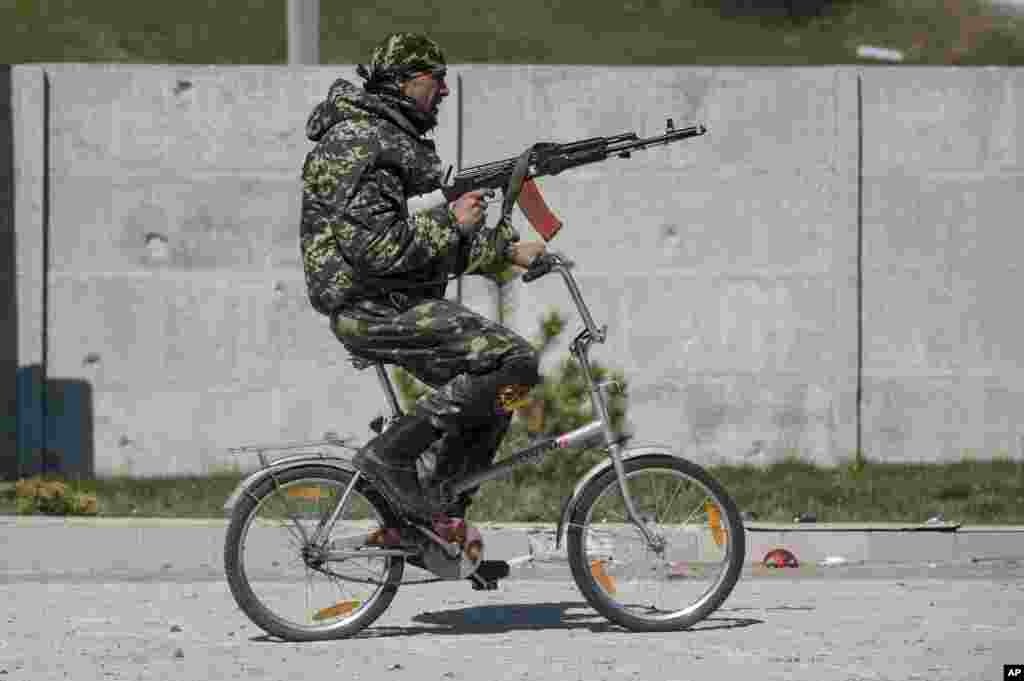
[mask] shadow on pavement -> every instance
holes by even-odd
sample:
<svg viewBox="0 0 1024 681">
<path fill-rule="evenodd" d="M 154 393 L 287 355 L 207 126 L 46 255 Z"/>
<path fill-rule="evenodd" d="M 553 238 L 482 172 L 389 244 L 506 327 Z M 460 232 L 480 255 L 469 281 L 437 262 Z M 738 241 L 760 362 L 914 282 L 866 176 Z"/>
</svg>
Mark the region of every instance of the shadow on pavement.
<svg viewBox="0 0 1024 681">
<path fill-rule="evenodd" d="M 560 602 L 558 603 L 491 605 L 426 612 L 412 618 L 414 622 L 433 626 L 417 627 L 372 627 L 360 636 L 367 637 L 407 636 L 421 634 L 443 635 L 448 634 L 494 634 L 530 630 L 586 630 L 597 633 L 613 632 L 624 633 L 634 633 L 608 621 L 584 602 Z M 761 620 L 749 618 L 729 618 L 712 616 L 698 623 L 689 631 L 696 632 L 745 627 L 761 623 Z"/>
<path fill-rule="evenodd" d="M 628 634 L 634 633 L 609 622 L 582 601 L 538 604 L 490 605 L 425 612 L 412 618 L 413 621 L 426 626 L 371 626 L 353 638 L 383 638 L 405 636 L 428 635 L 498 634 L 518 631 L 541 630 L 586 630 L 596 633 L 614 632 Z M 764 622 L 758 619 L 711 616 L 688 630 L 695 633 L 706 631 L 747 627 Z M 260 642 L 276 642 L 277 638 L 258 636 L 249 640 Z"/>
</svg>

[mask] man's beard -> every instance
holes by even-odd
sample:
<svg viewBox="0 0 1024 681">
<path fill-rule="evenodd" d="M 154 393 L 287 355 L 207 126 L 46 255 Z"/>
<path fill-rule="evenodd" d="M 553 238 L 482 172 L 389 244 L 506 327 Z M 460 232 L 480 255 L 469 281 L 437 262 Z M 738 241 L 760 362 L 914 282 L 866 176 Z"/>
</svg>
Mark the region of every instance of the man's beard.
<svg viewBox="0 0 1024 681">
<path fill-rule="evenodd" d="M 424 112 L 417 106 L 414 113 L 410 118 L 413 123 L 421 134 L 425 134 L 433 130 L 437 126 L 438 122 L 437 115 L 440 107 L 436 105 L 431 108 L 429 112 Z"/>
<path fill-rule="evenodd" d="M 421 135 L 433 130 L 437 125 L 436 108 L 432 108 L 431 112 L 424 113 L 418 100 L 397 91 L 389 91 L 383 90 L 374 93 L 403 114 L 414 126 Z"/>
</svg>

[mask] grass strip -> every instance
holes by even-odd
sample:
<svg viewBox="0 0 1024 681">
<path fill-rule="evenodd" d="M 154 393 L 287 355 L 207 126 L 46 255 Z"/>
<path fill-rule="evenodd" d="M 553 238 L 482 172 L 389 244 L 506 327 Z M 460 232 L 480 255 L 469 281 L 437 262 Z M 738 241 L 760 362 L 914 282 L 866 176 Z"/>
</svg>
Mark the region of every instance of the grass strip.
<svg viewBox="0 0 1024 681">
<path fill-rule="evenodd" d="M 895 522 L 920 523 L 941 512 L 947 521 L 973 525 L 1024 525 L 1024 463 L 1008 461 L 965 461 L 943 464 L 903 464 L 870 462 L 862 466 L 823 467 L 791 459 L 762 468 L 751 466 L 716 466 L 709 469 L 736 500 L 741 510 L 752 513 L 762 522 L 791 522 L 799 513 L 814 513 L 819 522 Z M 214 475 L 140 479 L 119 477 L 90 480 L 66 481 L 69 489 L 97 497 L 98 517 L 223 518 L 222 505 L 242 476 L 231 472 Z M 484 484 L 471 507 L 470 518 L 480 522 L 555 522 L 561 501 L 572 489 L 576 480 L 541 480 L 517 486 L 503 480 Z M 0 485 L 0 514 L 17 513 L 13 482 Z"/>
</svg>

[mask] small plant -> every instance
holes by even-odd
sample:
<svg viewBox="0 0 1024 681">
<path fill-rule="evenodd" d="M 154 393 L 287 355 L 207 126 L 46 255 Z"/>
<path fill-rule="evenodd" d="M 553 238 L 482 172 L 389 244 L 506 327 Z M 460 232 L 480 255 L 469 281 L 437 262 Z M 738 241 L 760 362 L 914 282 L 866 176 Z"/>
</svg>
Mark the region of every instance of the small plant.
<svg viewBox="0 0 1024 681">
<path fill-rule="evenodd" d="M 590 404 L 590 385 L 578 363 L 572 357 L 565 357 L 531 394 L 532 404 L 520 414 L 529 414 L 529 418 L 517 418 L 513 423 L 499 451 L 498 458 L 526 445 L 530 438 L 555 436 L 587 424 L 595 418 Z M 516 469 L 511 480 L 518 485 L 553 484 L 563 491 L 606 455 L 600 450 L 592 449 L 574 454 L 547 457 L 539 466 L 527 466 Z M 621 387 L 607 396 L 612 431 L 621 432 L 625 423 L 627 387 L 624 375 L 621 371 L 612 371 L 591 360 L 591 367 L 597 381 L 613 380 Z M 558 337 L 566 327 L 566 320 L 555 311 L 550 311 L 539 319 L 540 335 L 533 343 L 541 357 L 553 348 Z"/>
<path fill-rule="evenodd" d="M 15 485 L 16 513 L 26 515 L 39 513 L 53 515 L 96 515 L 98 511 L 98 503 L 96 495 L 86 493 L 58 479 L 45 479 L 40 476 L 19 480 Z"/>
</svg>

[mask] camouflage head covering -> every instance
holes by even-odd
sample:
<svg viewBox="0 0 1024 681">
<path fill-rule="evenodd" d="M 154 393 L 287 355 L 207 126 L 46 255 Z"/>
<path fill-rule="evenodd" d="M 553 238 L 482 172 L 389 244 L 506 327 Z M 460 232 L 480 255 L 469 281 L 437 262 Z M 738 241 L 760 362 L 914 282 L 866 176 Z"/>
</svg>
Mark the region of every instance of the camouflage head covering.
<svg viewBox="0 0 1024 681">
<path fill-rule="evenodd" d="M 357 70 L 360 76 L 366 79 L 366 89 L 371 90 L 380 89 L 381 85 L 390 84 L 394 85 L 416 73 L 428 71 L 444 71 L 446 67 L 446 59 L 443 51 L 439 45 L 424 35 L 413 33 L 393 33 L 385 38 L 374 50 L 368 68 L 360 64 Z"/>
<path fill-rule="evenodd" d="M 444 53 L 436 43 L 422 34 L 408 33 L 393 33 L 384 39 L 373 51 L 369 67 L 360 64 L 357 68 L 358 75 L 365 80 L 364 90 L 379 96 L 399 109 L 423 135 L 437 126 L 436 113 L 419 111 L 416 102 L 402 93 L 400 84 L 415 74 L 428 71 L 441 76 L 446 70 L 446 61 Z"/>
</svg>

